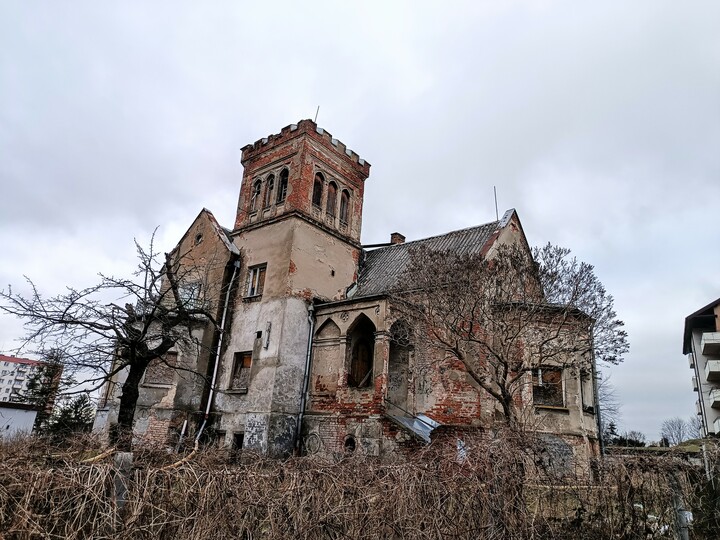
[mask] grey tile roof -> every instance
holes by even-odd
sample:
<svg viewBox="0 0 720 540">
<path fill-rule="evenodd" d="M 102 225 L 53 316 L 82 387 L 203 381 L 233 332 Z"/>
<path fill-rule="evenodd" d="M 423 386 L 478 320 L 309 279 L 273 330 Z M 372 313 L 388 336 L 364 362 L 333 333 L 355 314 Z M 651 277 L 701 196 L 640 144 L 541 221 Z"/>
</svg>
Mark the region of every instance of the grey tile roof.
<svg viewBox="0 0 720 540">
<path fill-rule="evenodd" d="M 473 254 L 480 253 L 487 242 L 495 231 L 502 227 L 504 219 L 497 221 L 420 240 L 380 248 L 365 252 L 365 260 L 360 269 L 357 291 L 352 296 L 356 298 L 384 294 L 399 286 L 410 259 L 410 250 L 421 246 L 440 251 L 450 251 L 462 254 Z"/>
</svg>

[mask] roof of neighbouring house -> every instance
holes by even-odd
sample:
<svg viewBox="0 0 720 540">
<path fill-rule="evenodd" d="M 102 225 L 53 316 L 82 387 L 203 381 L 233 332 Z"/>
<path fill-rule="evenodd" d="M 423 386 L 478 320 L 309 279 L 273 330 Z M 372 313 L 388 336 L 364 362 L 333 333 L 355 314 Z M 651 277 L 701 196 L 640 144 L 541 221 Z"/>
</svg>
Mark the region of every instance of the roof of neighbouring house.
<svg viewBox="0 0 720 540">
<path fill-rule="evenodd" d="M 692 330 L 695 328 L 715 328 L 715 316 L 714 309 L 720 302 L 720 297 L 712 302 L 686 317 L 685 321 L 683 339 L 683 354 L 689 354 L 691 351 L 690 341 L 691 343 Z"/>
<path fill-rule="evenodd" d="M 417 248 L 424 248 L 440 251 L 449 251 L 461 254 L 474 254 L 481 253 L 486 247 L 496 232 L 506 226 L 511 217 L 515 214 L 515 210 L 511 209 L 506 212 L 500 220 L 423 239 L 400 244 L 395 244 L 365 252 L 365 259 L 360 269 L 357 285 L 357 289 L 352 296 L 356 298 L 385 294 L 397 287 L 408 266 L 411 250 Z"/>
<path fill-rule="evenodd" d="M 44 363 L 40 361 L 24 358 L 13 357 L 0 354 L 0 362 L 6 361 L 19 364 L 34 365 L 38 365 Z"/>
</svg>

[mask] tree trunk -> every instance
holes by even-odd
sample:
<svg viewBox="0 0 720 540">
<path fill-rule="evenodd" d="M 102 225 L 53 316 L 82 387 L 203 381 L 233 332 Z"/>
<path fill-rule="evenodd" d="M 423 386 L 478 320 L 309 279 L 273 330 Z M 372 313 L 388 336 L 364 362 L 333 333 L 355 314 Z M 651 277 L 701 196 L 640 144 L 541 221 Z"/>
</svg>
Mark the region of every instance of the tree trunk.
<svg viewBox="0 0 720 540">
<path fill-rule="evenodd" d="M 118 415 L 118 419 L 117 432 L 115 436 L 118 449 L 125 451 L 131 450 L 132 434 L 136 406 L 139 395 L 139 385 L 147 365 L 136 363 L 130 365 L 129 373 L 123 385 L 122 395 L 120 397 L 120 405 Z"/>
</svg>

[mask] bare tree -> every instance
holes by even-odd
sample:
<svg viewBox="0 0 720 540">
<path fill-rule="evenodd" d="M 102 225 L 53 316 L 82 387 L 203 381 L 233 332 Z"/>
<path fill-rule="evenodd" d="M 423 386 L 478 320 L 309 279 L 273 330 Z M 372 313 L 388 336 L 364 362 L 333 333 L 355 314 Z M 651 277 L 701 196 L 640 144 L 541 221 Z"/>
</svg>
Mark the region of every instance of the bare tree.
<svg viewBox="0 0 720 540">
<path fill-rule="evenodd" d="M 693 415 L 688 418 L 687 422 L 688 434 L 688 438 L 693 439 L 700 439 L 704 437 L 704 428 L 702 418 L 700 415 Z"/>
<path fill-rule="evenodd" d="M 608 433 L 608 429 L 611 423 L 616 426 L 620 423 L 621 413 L 620 415 L 621 405 L 615 388 L 610 381 L 610 377 L 604 374 L 598 374 L 597 383 L 597 390 L 600 413 L 600 429 L 602 434 Z"/>
<path fill-rule="evenodd" d="M 690 427 L 686 421 L 679 417 L 674 417 L 664 421 L 661 426 L 661 436 L 668 441 L 668 443 L 672 446 L 678 445 L 688 439 L 690 435 Z"/>
<path fill-rule="evenodd" d="M 0 292 L 0 310 L 23 319 L 26 329 L 25 348 L 34 347 L 36 352 L 60 351 L 65 375 L 74 376 L 83 383 L 76 391 L 95 390 L 122 372 L 126 374 L 119 402 L 118 423 L 120 439 L 129 444 L 140 385 L 144 374 L 151 362 L 164 362 L 166 353 L 174 348 L 197 352 L 203 346 L 192 330 L 201 326 L 215 326 L 211 284 L 197 282 L 207 271 L 185 263 L 182 254 L 176 250 L 167 254 L 161 262 L 151 243 L 147 251 L 137 243 L 138 266 L 133 279 L 120 278 L 102 275 L 96 285 L 83 289 L 68 288 L 65 293 L 46 299 L 31 280 L 27 280 L 31 291 L 29 296 L 14 292 L 11 287 Z M 171 369 L 181 369 L 171 364 Z"/>
<path fill-rule="evenodd" d="M 523 244 L 498 244 L 491 254 L 431 250 L 424 246 L 410 250 L 407 271 L 404 282 L 410 284 L 397 290 L 391 299 L 400 316 L 413 319 L 416 332 L 414 339 L 426 348 L 426 358 L 461 361 L 469 377 L 498 403 L 507 424 L 514 424 L 519 418 L 518 396 L 532 378 L 539 380 L 537 388 L 556 392 L 555 373 L 564 368 L 578 369 L 585 378 L 594 377 L 593 356 L 606 363 L 619 363 L 627 349 L 627 337 L 612 308 L 613 302 L 595 276 L 592 266 L 570 259 L 568 250 L 548 245 L 532 254 Z"/>
</svg>

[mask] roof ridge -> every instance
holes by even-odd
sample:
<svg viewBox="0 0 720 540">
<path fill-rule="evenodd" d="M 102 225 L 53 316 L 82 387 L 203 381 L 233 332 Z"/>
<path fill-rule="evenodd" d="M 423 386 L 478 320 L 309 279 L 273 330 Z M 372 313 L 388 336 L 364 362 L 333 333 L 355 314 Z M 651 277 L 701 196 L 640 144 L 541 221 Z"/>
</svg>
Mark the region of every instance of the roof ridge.
<svg viewBox="0 0 720 540">
<path fill-rule="evenodd" d="M 497 220 L 489 222 L 452 231 L 410 241 L 399 244 L 394 244 L 369 250 L 375 252 L 391 248 L 402 246 L 406 246 L 410 244 L 431 240 L 437 238 L 449 236 L 456 233 L 464 232 L 485 227 L 489 225 L 499 225 L 501 220 Z"/>
</svg>

